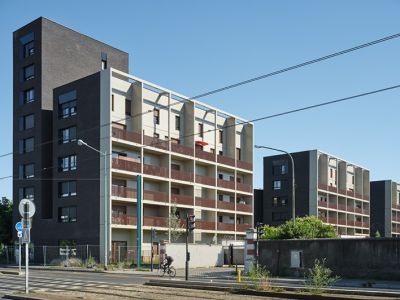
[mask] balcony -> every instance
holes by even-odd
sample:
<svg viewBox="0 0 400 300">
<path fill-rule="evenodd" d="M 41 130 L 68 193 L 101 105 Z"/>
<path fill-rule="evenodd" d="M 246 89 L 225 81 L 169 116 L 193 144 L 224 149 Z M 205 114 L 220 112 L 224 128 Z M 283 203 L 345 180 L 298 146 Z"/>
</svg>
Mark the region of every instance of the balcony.
<svg viewBox="0 0 400 300">
<path fill-rule="evenodd" d="M 355 221 L 354 224 L 355 227 L 363 227 L 363 222 L 359 221 Z"/>
<path fill-rule="evenodd" d="M 347 211 L 347 206 L 344 204 L 338 204 L 337 207 L 337 209 L 343 211 Z"/>
<path fill-rule="evenodd" d="M 363 200 L 367 200 L 368 201 L 369 200 L 369 196 L 367 195 L 363 195 Z"/>
<path fill-rule="evenodd" d="M 347 211 L 350 212 L 354 212 L 355 211 L 355 207 L 353 206 L 347 206 Z"/>
<path fill-rule="evenodd" d="M 252 171 L 253 167 L 253 164 L 245 161 L 239 160 L 237 160 L 236 163 L 237 164 L 237 168 L 238 168 L 244 169 Z"/>
<path fill-rule="evenodd" d="M 169 172 L 168 168 L 152 165 L 144 164 L 143 167 L 143 171 L 145 174 L 162 177 L 167 178 L 169 177 Z"/>
<path fill-rule="evenodd" d="M 235 167 L 235 159 L 225 156 L 221 155 L 217 155 L 217 162 L 221 164 L 224 164 L 230 166 Z"/>
<path fill-rule="evenodd" d="M 165 217 L 146 216 L 144 216 L 143 221 L 143 226 L 160 227 L 168 227 L 169 223 L 169 219 Z"/>
<path fill-rule="evenodd" d="M 196 229 L 209 230 L 215 230 L 215 227 L 216 223 L 214 222 L 204 221 L 200 220 L 196 220 Z"/>
<path fill-rule="evenodd" d="M 143 199 L 146 200 L 154 201 L 158 202 L 167 203 L 169 202 L 168 197 L 168 193 L 155 191 L 144 190 L 143 195 Z"/>
<path fill-rule="evenodd" d="M 135 172 L 140 173 L 141 171 L 141 164 L 137 160 L 130 158 L 121 156 L 117 158 L 112 158 L 112 168 L 118 169 L 131 172 Z"/>
<path fill-rule="evenodd" d="M 217 207 L 218 209 L 235 210 L 235 204 L 234 202 L 218 201 L 217 203 Z"/>
<path fill-rule="evenodd" d="M 253 228 L 253 226 L 252 225 L 247 223 L 242 223 L 244 224 L 236 224 L 236 231 L 242 232 L 246 232 L 247 229 Z"/>
<path fill-rule="evenodd" d="M 215 162 L 215 154 L 213 153 L 204 151 L 200 149 L 196 148 L 195 150 L 195 154 L 197 158 L 198 158 Z"/>
<path fill-rule="evenodd" d="M 191 205 L 191 207 L 194 203 L 193 198 L 194 197 L 186 195 L 172 194 L 171 197 L 171 202 L 173 203 L 185 205 Z"/>
<path fill-rule="evenodd" d="M 112 185 L 112 196 L 124 198 L 129 198 L 131 199 L 136 198 L 136 189 L 134 188 L 130 188 L 122 186 L 114 185 Z"/>
<path fill-rule="evenodd" d="M 112 137 L 119 139 L 121 139 L 132 142 L 136 143 L 141 144 L 141 135 L 140 133 L 132 132 L 118 128 L 112 127 Z"/>
<path fill-rule="evenodd" d="M 169 150 L 169 141 L 165 141 L 158 138 L 148 136 L 144 135 L 143 138 L 143 144 L 147 146 L 155 147 L 164 150 Z"/>
<path fill-rule="evenodd" d="M 318 189 L 327 190 L 328 190 L 328 186 L 326 184 L 318 183 Z"/>
<path fill-rule="evenodd" d="M 327 202 L 326 201 L 322 201 L 318 200 L 317 204 L 318 202 L 318 206 L 325 207 L 327 207 Z"/>
<path fill-rule="evenodd" d="M 193 156 L 194 148 L 179 144 L 173 143 L 171 143 L 171 150 L 174 152 L 185 155 L 192 156 Z"/>
<path fill-rule="evenodd" d="M 346 190 L 342 189 L 339 188 L 338 191 L 339 194 L 343 195 L 347 195 Z"/>
<path fill-rule="evenodd" d="M 235 231 L 235 224 L 222 223 L 218 223 L 217 226 L 217 230 L 222 231 Z"/>
<path fill-rule="evenodd" d="M 131 216 L 123 214 L 113 214 L 112 217 L 112 224 L 123 225 L 136 225 L 137 221 L 136 220 L 136 216 Z"/>
<path fill-rule="evenodd" d="M 332 203 L 328 202 L 327 205 L 327 207 L 333 209 L 337 209 L 338 208 L 337 203 Z"/>
<path fill-rule="evenodd" d="M 362 208 L 360 207 L 355 207 L 354 210 L 355 213 L 362 214 Z"/>
<path fill-rule="evenodd" d="M 239 183 L 238 181 L 237 186 L 237 190 L 248 193 L 253 193 L 253 190 L 252 185 L 243 183 Z"/>
<path fill-rule="evenodd" d="M 335 225 L 337 224 L 337 218 L 333 217 L 328 217 L 327 219 L 327 223 L 329 223 Z"/>
<path fill-rule="evenodd" d="M 238 211 L 251 213 L 252 211 L 252 205 L 245 204 L 241 203 L 237 203 L 236 206 L 236 210 Z"/>
<path fill-rule="evenodd" d="M 204 184 L 206 185 L 215 186 L 215 178 L 206 176 L 198 175 L 196 173 L 196 183 Z"/>
<path fill-rule="evenodd" d="M 171 178 L 174 179 L 184 181 L 194 182 L 193 181 L 194 176 L 193 173 L 189 172 L 174 170 L 171 169 Z"/>
<path fill-rule="evenodd" d="M 347 190 L 347 196 L 353 197 L 353 199 L 355 195 L 354 191 L 350 190 Z"/>
<path fill-rule="evenodd" d="M 362 227 L 367 228 L 369 228 L 369 222 L 365 222 L 365 221 L 361 223 L 363 224 Z"/>
<path fill-rule="evenodd" d="M 363 208 L 363 212 L 362 213 L 366 215 L 369 215 L 369 211 L 370 213 L 369 208 Z"/>
<path fill-rule="evenodd" d="M 337 193 L 337 187 L 335 186 L 328 186 L 328 191 L 332 192 Z"/>
<path fill-rule="evenodd" d="M 342 219 L 341 218 L 337 219 L 337 224 L 342 225 L 346 225 L 347 223 L 346 219 Z"/>
<path fill-rule="evenodd" d="M 395 209 L 400 210 L 400 205 L 398 204 L 392 204 L 392 208 Z"/>
<path fill-rule="evenodd" d="M 216 201 L 214 200 L 204 198 L 196 197 L 195 200 L 196 206 L 207 207 L 211 208 L 215 208 Z"/>
<path fill-rule="evenodd" d="M 219 179 L 218 178 L 217 183 L 218 187 L 220 187 L 228 189 L 235 189 L 235 183 L 234 181 L 230 181 Z"/>
<path fill-rule="evenodd" d="M 362 199 L 363 199 L 362 195 L 358 193 L 353 194 L 355 195 L 355 198 Z"/>
<path fill-rule="evenodd" d="M 355 226 L 355 220 L 352 220 L 348 219 L 347 222 L 347 226 Z"/>
</svg>

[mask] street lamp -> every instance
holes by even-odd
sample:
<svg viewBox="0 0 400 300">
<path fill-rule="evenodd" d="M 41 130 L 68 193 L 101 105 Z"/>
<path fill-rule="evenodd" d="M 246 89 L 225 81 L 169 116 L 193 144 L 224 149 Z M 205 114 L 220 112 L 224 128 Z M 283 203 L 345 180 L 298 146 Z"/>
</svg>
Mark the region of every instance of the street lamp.
<svg viewBox="0 0 400 300">
<path fill-rule="evenodd" d="M 81 139 L 79 139 L 76 143 L 80 146 L 85 146 L 101 154 L 104 158 L 104 266 L 105 270 L 107 267 L 108 255 L 107 256 L 108 249 L 107 237 L 108 223 L 108 217 L 107 213 L 108 209 L 107 192 L 107 174 L 106 170 L 107 170 L 106 166 L 107 164 L 106 160 L 107 156 L 107 152 L 102 152 L 99 150 L 91 146 L 85 142 Z"/>
<path fill-rule="evenodd" d="M 289 152 L 282 150 L 270 147 L 258 145 L 254 145 L 255 148 L 262 148 L 276 151 L 284 153 L 288 155 L 291 161 L 292 169 L 292 216 L 293 222 L 295 225 L 295 217 L 296 219 L 295 210 L 295 167 L 294 160 L 292 156 Z"/>
</svg>

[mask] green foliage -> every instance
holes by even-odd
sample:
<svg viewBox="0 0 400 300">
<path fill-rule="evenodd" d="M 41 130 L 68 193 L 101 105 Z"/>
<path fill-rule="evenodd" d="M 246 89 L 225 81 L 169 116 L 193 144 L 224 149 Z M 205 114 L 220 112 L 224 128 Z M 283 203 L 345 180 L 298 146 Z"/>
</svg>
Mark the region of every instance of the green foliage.
<svg viewBox="0 0 400 300">
<path fill-rule="evenodd" d="M 271 287 L 269 279 L 270 275 L 269 271 L 263 266 L 258 265 L 253 265 L 251 269 L 249 270 L 248 277 L 252 284 L 256 290 L 269 290 Z"/>
<path fill-rule="evenodd" d="M 325 224 L 315 216 L 307 216 L 305 217 L 297 217 L 295 224 L 290 220 L 283 224 L 277 227 L 273 227 L 266 225 L 261 229 L 261 239 L 302 239 L 325 238 L 337 238 L 337 233 L 335 229 L 332 225 Z"/>
<path fill-rule="evenodd" d="M 306 285 L 311 293 L 316 294 L 320 294 L 324 292 L 326 288 L 331 286 L 340 278 L 337 276 L 332 276 L 332 272 L 326 265 L 326 260 L 325 257 L 322 261 L 315 259 L 313 268 L 309 269 L 306 275 Z"/>
<path fill-rule="evenodd" d="M 4 244 L 7 245 L 11 243 L 12 239 L 13 228 L 12 219 L 12 201 L 8 199 L 4 196 L 0 201 L 0 244 Z"/>
<path fill-rule="evenodd" d="M 375 233 L 375 238 L 380 238 L 381 236 L 380 232 L 377 230 Z"/>
<path fill-rule="evenodd" d="M 89 268 L 94 268 L 96 266 L 97 262 L 96 262 L 95 258 L 90 255 L 86 261 L 86 267 Z"/>
<path fill-rule="evenodd" d="M 180 218 L 177 212 L 177 208 L 176 205 L 172 205 L 171 208 L 169 221 L 169 225 L 171 238 L 171 242 L 176 242 L 184 233 L 183 229 L 184 227 L 184 223 Z"/>
</svg>

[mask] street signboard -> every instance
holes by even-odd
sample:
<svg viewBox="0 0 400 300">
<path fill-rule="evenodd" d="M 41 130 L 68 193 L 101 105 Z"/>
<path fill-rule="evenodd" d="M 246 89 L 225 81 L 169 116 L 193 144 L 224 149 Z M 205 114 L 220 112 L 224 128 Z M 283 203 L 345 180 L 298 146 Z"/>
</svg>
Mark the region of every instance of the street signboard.
<svg viewBox="0 0 400 300">
<path fill-rule="evenodd" d="M 28 228 L 23 228 L 22 231 L 22 243 L 26 243 L 26 244 L 30 243 L 30 229 Z"/>
<path fill-rule="evenodd" d="M 22 238 L 22 231 L 17 231 L 17 236 L 18 238 Z"/>
<path fill-rule="evenodd" d="M 22 231 L 23 225 L 22 227 L 22 222 L 18 222 L 15 224 L 15 228 L 18 232 Z"/>
<path fill-rule="evenodd" d="M 32 218 L 35 213 L 35 209 L 36 209 L 34 204 L 33 201 L 26 199 L 22 199 L 19 204 L 19 212 L 22 218 L 23 216 L 24 218 L 24 206 L 27 204 L 29 207 L 28 217 L 31 218 Z"/>
</svg>

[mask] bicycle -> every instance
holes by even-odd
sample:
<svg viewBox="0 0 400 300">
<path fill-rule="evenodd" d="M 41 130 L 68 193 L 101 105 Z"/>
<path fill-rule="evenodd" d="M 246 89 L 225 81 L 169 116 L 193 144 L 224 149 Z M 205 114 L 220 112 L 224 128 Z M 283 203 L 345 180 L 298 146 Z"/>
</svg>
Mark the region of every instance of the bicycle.
<svg viewBox="0 0 400 300">
<path fill-rule="evenodd" d="M 165 274 L 166 273 L 171 277 L 175 277 L 176 275 L 176 271 L 174 267 L 172 266 L 167 266 L 165 269 L 164 265 L 161 265 L 161 272 L 160 277 L 163 277 Z"/>
</svg>

